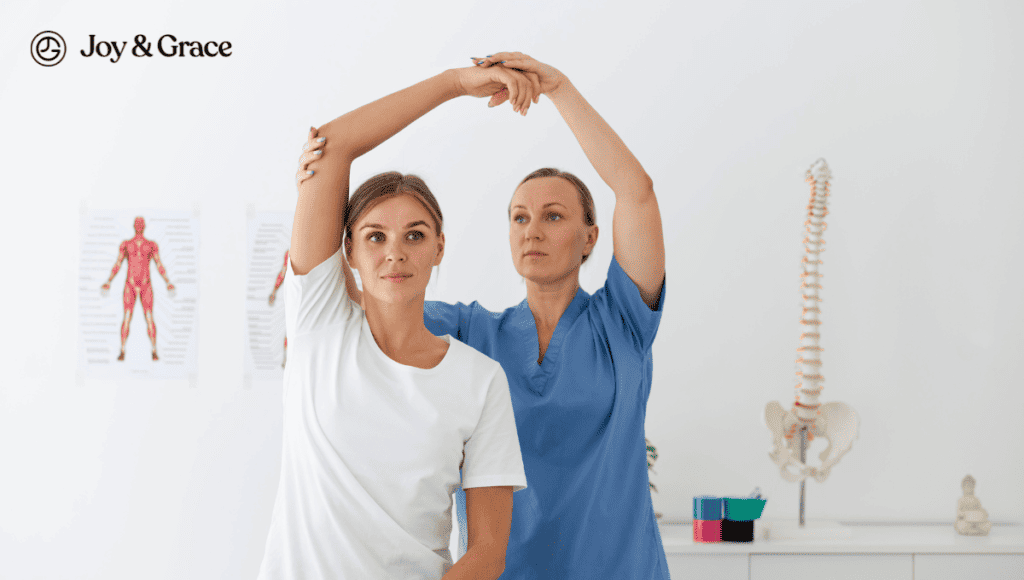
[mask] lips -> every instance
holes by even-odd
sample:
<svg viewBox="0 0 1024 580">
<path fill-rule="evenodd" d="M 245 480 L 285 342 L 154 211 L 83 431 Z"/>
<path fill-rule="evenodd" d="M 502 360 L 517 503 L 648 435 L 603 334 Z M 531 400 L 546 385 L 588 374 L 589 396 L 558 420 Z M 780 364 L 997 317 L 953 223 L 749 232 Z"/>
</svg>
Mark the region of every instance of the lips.
<svg viewBox="0 0 1024 580">
<path fill-rule="evenodd" d="M 537 251 L 528 251 L 530 252 L 525 252 L 523 255 L 527 257 L 533 257 L 546 256 L 547 254 Z"/>
<path fill-rule="evenodd" d="M 382 276 L 382 278 L 391 280 L 395 280 L 408 278 L 412 276 L 411 274 L 393 273 L 394 274 L 389 274 Z"/>
</svg>

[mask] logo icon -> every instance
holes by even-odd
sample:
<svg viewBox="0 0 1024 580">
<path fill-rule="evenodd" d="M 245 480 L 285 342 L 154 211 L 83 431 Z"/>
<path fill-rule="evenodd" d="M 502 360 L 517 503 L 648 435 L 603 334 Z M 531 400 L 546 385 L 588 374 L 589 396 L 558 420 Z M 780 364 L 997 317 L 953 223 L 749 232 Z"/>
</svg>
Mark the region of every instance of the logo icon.
<svg viewBox="0 0 1024 580">
<path fill-rule="evenodd" d="M 30 46 L 32 56 L 36 63 L 42 66 L 49 67 L 54 66 L 62 61 L 67 51 L 66 44 L 63 38 L 57 33 L 53 31 L 45 31 L 36 35 L 33 39 Z"/>
</svg>

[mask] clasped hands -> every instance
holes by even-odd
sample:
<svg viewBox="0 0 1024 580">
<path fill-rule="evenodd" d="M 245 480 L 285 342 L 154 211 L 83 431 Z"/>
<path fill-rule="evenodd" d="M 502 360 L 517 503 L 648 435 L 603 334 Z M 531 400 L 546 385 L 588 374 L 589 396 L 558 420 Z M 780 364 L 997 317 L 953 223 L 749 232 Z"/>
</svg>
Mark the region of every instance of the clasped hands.
<svg viewBox="0 0 1024 580">
<path fill-rule="evenodd" d="M 489 107 L 495 107 L 507 101 L 512 103 L 513 110 L 525 116 L 531 103 L 538 103 L 541 94 L 551 95 L 562 83 L 565 78 L 560 71 L 520 52 L 501 52 L 482 58 L 471 57 L 475 66 L 456 70 L 463 93 L 472 96 L 481 97 L 490 96 Z"/>
<path fill-rule="evenodd" d="M 567 79 L 560 71 L 529 56 L 519 52 L 500 52 L 483 58 L 471 57 L 474 65 L 469 67 L 453 69 L 456 75 L 456 81 L 461 94 L 480 98 L 490 96 L 488 107 L 496 107 L 508 101 L 512 104 L 513 110 L 525 116 L 531 104 L 539 103 L 540 94 L 546 94 L 551 98 Z M 317 129 L 311 127 L 299 161 L 299 166 L 296 176 L 296 185 L 313 176 L 307 166 L 322 155 L 322 149 L 325 138 L 317 138 Z"/>
</svg>

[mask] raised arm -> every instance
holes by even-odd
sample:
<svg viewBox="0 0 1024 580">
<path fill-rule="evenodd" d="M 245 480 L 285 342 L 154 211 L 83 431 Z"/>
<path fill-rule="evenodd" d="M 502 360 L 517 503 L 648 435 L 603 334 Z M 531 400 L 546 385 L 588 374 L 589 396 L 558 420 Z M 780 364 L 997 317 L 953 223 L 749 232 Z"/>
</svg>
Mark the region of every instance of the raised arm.
<svg viewBox="0 0 1024 580">
<path fill-rule="evenodd" d="M 616 201 L 613 217 L 613 252 L 624 271 L 637 286 L 642 298 L 649 307 L 655 308 L 665 276 L 665 251 L 660 213 L 652 182 L 639 162 L 615 132 L 561 72 L 526 55 L 516 52 L 502 52 L 480 60 L 483 66 L 501 65 L 523 71 L 527 76 L 536 75 L 539 80 L 542 93 L 549 97 L 573 133 L 593 167 L 615 195 Z"/>
<path fill-rule="evenodd" d="M 513 503 L 513 492 L 511 486 L 469 488 L 465 490 L 468 533 L 467 553 L 455 563 L 441 580 L 492 580 L 497 578 L 504 572 L 506 552 L 511 529 L 511 522 Z"/>
<path fill-rule="evenodd" d="M 341 245 L 344 212 L 348 196 L 350 167 L 353 160 L 374 148 L 441 103 L 460 95 L 489 96 L 506 87 L 516 104 L 526 108 L 532 95 L 531 83 L 522 75 L 511 71 L 469 67 L 449 70 L 347 113 L 311 132 L 319 149 L 310 148 L 300 159 L 301 172 L 297 175 L 299 195 L 294 221 L 290 254 L 293 271 L 297 274 L 305 274 L 335 253 Z"/>
</svg>

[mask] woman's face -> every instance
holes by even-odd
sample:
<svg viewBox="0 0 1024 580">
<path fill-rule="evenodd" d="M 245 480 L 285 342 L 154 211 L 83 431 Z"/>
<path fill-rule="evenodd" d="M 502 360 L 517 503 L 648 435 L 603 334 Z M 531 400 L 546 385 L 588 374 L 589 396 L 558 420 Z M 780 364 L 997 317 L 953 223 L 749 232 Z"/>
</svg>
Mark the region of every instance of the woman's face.
<svg viewBox="0 0 1024 580">
<path fill-rule="evenodd" d="M 424 299 L 425 290 L 434 266 L 439 265 L 443 256 L 444 236 L 435 234 L 435 221 L 430 212 L 418 201 L 410 195 L 404 194 L 382 201 L 362 214 L 352 228 L 351 240 L 346 239 L 346 249 L 350 264 L 359 271 L 363 294 L 385 303 L 400 303 Z"/>
<path fill-rule="evenodd" d="M 517 271 L 522 276 L 536 283 L 548 283 L 560 281 L 569 276 L 578 277 L 578 269 L 585 254 L 589 255 L 597 239 L 598 227 L 584 225 L 583 210 L 576 187 L 560 177 L 540 177 L 523 183 L 514 194 L 510 206 L 510 232 L 509 236 L 512 258 Z"/>
</svg>

